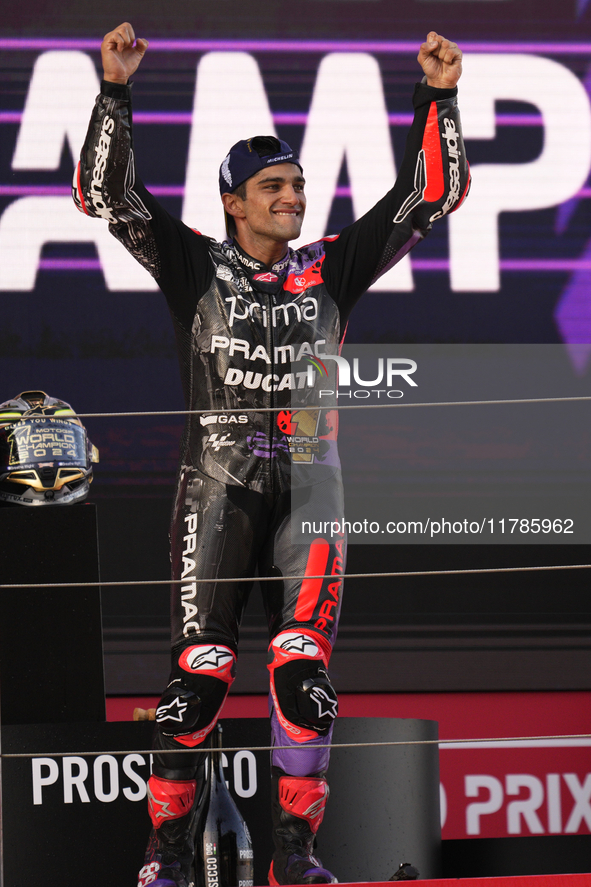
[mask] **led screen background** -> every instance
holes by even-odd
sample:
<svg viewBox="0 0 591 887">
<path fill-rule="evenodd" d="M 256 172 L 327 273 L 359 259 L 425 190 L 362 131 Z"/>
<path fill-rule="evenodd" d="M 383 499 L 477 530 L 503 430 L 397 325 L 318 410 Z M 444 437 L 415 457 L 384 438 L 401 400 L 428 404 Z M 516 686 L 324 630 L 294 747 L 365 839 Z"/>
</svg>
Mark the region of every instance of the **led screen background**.
<svg viewBox="0 0 591 887">
<path fill-rule="evenodd" d="M 588 375 L 591 351 L 591 251 L 589 220 L 591 145 L 590 3 L 530 3 L 523 0 L 416 0 L 401 5 L 378 0 L 301 0 L 263 4 L 225 0 L 216 4 L 170 4 L 165 15 L 153 3 L 102 4 L 100 11 L 67 4 L 29 3 L 25 14 L 13 8 L 3 23 L 0 140 L 0 400 L 27 388 L 42 388 L 69 401 L 81 412 L 183 409 L 172 332 L 165 305 L 149 276 L 108 236 L 105 225 L 80 216 L 69 201 L 69 184 L 98 82 L 99 43 L 103 33 L 126 16 L 152 42 L 134 85 L 135 149 L 140 176 L 169 210 L 206 233 L 221 234 L 215 172 L 238 126 L 274 131 L 303 151 L 309 194 L 306 240 L 339 230 L 384 193 L 401 161 L 409 123 L 418 45 L 431 26 L 459 41 L 466 52 L 465 76 L 459 88 L 467 148 L 474 175 L 473 193 L 460 213 L 441 223 L 392 276 L 366 297 L 351 318 L 348 343 L 578 343 L 571 355 L 573 377 Z M 176 461 L 180 419 L 90 421 L 92 437 L 101 450 L 100 484 L 169 484 Z"/>
<path fill-rule="evenodd" d="M 570 394 L 588 394 L 591 333 L 590 128 L 591 0 L 567 3 L 520 0 L 301 0 L 189 2 L 103 2 L 99 5 L 35 2 L 4 11 L 0 36 L 0 401 L 26 388 L 42 388 L 71 402 L 79 412 L 183 409 L 172 327 L 163 298 L 98 221 L 86 220 L 69 201 L 70 182 L 98 80 L 101 35 L 127 18 L 152 44 L 134 81 L 135 143 L 139 174 L 170 210 L 212 235 L 202 186 L 215 188 L 217 166 L 234 140 L 228 130 L 240 113 L 247 117 L 247 136 L 264 113 L 279 135 L 301 148 L 307 133 L 327 137 L 306 160 L 306 176 L 322 190 L 311 195 L 305 236 L 314 239 L 313 206 L 326 215 L 324 230 L 335 231 L 352 219 L 358 203 L 391 187 L 384 167 L 399 167 L 410 118 L 418 45 L 432 27 L 457 40 L 466 52 L 466 73 L 459 86 L 467 148 L 474 175 L 473 192 L 452 223 L 444 219 L 409 258 L 402 288 L 368 293 L 352 316 L 347 343 L 400 348 L 400 357 L 413 356 L 409 346 L 454 348 L 535 345 L 571 348 L 562 364 Z M 452 576 L 359 580 L 349 579 L 334 669 L 341 691 L 588 689 L 588 580 L 582 571 L 559 572 Z M 98 503 L 102 581 L 166 578 L 169 573 L 167 530 L 183 418 L 88 419 L 90 438 L 101 452 L 90 497 Z M 103 588 L 106 679 L 109 693 L 160 693 L 169 666 L 166 590 L 142 585 L 126 590 Z M 576 546 L 351 545 L 348 562 L 349 573 L 512 567 L 527 564 L 589 563 L 588 551 Z M 374 475 L 349 467 L 345 483 L 381 484 L 375 468 L 388 463 L 401 483 L 423 438 L 408 432 L 409 410 L 397 413 L 398 431 L 365 433 L 360 413 L 343 414 L 342 451 L 357 445 Z M 267 633 L 262 605 L 254 593 L 241 628 L 242 655 L 236 692 L 266 692 L 265 650 Z M 577 443 L 566 426 L 562 462 L 574 476 L 582 463 L 563 454 L 589 453 L 589 432 Z M 531 433 L 547 450 L 561 428 L 554 418 L 549 442 L 538 409 Z M 193 125 L 197 86 L 211 76 L 198 112 L 210 118 Z M 489 445 L 486 429 L 475 424 L 471 443 Z M 503 428 L 495 428 L 495 468 L 502 456 Z M 311 127 L 314 97 L 327 103 Z M 481 221 L 489 222 L 485 248 L 477 235 Z M 330 93 L 327 69 L 340 70 Z M 325 175 L 313 176 L 314 162 L 325 164 Z M 469 219 L 454 247 L 454 228 Z M 470 273 L 478 288 L 454 275 Z M 486 191 L 485 164 L 494 169 Z M 442 450 L 436 440 L 428 442 L 429 453 Z M 507 209 L 512 194 L 522 208 Z M 346 145 L 345 163 L 334 156 Z M 564 473 L 550 475 L 559 487 Z"/>
</svg>

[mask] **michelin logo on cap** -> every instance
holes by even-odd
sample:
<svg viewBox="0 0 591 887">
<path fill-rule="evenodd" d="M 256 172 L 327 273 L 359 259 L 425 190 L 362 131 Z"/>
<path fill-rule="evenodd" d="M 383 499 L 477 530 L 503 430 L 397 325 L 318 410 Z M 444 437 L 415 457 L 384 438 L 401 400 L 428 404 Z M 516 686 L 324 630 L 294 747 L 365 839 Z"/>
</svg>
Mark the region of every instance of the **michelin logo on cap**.
<svg viewBox="0 0 591 887">
<path fill-rule="evenodd" d="M 287 161 L 293 159 L 293 151 L 291 153 L 279 156 L 265 158 L 268 166 L 273 163 L 277 163 Z"/>
</svg>

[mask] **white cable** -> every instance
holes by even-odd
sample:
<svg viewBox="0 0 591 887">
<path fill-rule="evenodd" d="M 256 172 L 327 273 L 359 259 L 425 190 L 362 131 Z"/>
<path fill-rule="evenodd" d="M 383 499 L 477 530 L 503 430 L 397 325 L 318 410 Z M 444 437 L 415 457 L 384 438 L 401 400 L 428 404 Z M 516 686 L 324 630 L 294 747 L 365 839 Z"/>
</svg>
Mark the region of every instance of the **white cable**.
<svg viewBox="0 0 591 887">
<path fill-rule="evenodd" d="M 521 404 L 591 401 L 591 396 L 568 397 L 535 398 L 437 402 L 370 404 L 330 405 L 311 405 L 305 404 L 270 408 L 251 407 L 190 410 L 146 411 L 82 413 L 75 414 L 80 418 L 103 418 L 200 415 L 221 412 L 225 414 L 250 412 L 255 413 L 272 413 L 293 410 L 340 410 L 379 409 L 415 407 L 461 406 L 484 405 Z"/>
<path fill-rule="evenodd" d="M 490 742 L 500 742 L 537 741 L 591 739 L 591 734 L 561 734 L 563 735 L 506 737 L 459 739 L 400 740 L 371 742 L 339 743 L 326 745 L 302 743 L 302 748 L 311 749 L 321 749 L 358 748 L 454 744 L 464 744 Z M 212 748 L 201 746 L 197 748 L 161 749 L 135 750 L 135 749 L 100 751 L 89 750 L 74 752 L 3 753 L 1 757 L 6 759 L 21 758 L 36 758 L 49 756 L 56 757 L 113 755 L 117 756 L 135 753 L 142 755 L 196 753 L 208 754 Z M 223 747 L 223 752 L 238 752 L 242 751 L 261 752 L 284 750 L 292 750 L 293 746 L 277 746 L 255 746 Z"/>
<path fill-rule="evenodd" d="M 302 579 L 334 579 L 336 574 L 309 575 L 261 576 L 233 578 L 222 578 L 147 580 L 110 581 L 55 583 L 24 583 L 0 584 L 0 588 L 8 589 L 13 588 L 65 588 L 139 586 L 181 584 L 189 581 L 201 584 L 206 583 L 220 583 L 276 581 L 298 581 Z M 563 565 L 550 565 L 520 566 L 497 568 L 479 568 L 451 570 L 361 573 L 337 574 L 336 578 L 348 579 L 414 577 L 429 576 L 478 574 L 554 570 L 591 569 L 591 564 L 567 564 Z"/>
</svg>

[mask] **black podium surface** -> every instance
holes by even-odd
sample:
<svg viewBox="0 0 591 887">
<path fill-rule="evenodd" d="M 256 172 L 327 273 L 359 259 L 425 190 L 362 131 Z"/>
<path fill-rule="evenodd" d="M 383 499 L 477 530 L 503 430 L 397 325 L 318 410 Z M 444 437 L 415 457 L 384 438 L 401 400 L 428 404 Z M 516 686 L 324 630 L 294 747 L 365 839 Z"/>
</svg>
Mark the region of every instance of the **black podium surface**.
<svg viewBox="0 0 591 887">
<path fill-rule="evenodd" d="M 140 867 L 149 827 L 144 786 L 150 773 L 151 723 L 125 723 L 9 726 L 2 729 L 2 752 L 38 754 L 42 757 L 3 758 L 4 884 L 37 887 L 41 871 L 44 887 L 83 883 L 87 887 L 105 887 L 105 867 L 109 867 L 108 883 L 132 885 Z M 331 793 L 319 839 L 319 855 L 341 881 L 387 880 L 403 860 L 418 867 L 423 878 L 439 876 L 440 843 L 438 749 L 435 744 L 333 749 L 329 777 Z M 242 747 L 243 751 L 227 753 L 225 771 L 229 786 L 250 828 L 255 856 L 255 884 L 265 884 L 272 850 L 269 801 L 270 791 L 269 752 L 250 752 L 247 747 L 269 745 L 269 729 L 267 719 L 223 719 L 225 747 Z M 437 723 L 430 721 L 387 719 L 340 719 L 336 722 L 334 743 L 437 739 Z"/>
<path fill-rule="evenodd" d="M 105 714 L 100 589 L 75 586 L 67 589 L 42 589 L 34 587 L 19 589 L 0 588 L 0 688 L 2 724 L 61 723 L 104 720 Z M 99 578 L 96 506 L 88 504 L 80 505 L 0 508 L 0 584 L 25 583 L 34 585 L 54 582 L 77 583 L 97 582 Z"/>
</svg>

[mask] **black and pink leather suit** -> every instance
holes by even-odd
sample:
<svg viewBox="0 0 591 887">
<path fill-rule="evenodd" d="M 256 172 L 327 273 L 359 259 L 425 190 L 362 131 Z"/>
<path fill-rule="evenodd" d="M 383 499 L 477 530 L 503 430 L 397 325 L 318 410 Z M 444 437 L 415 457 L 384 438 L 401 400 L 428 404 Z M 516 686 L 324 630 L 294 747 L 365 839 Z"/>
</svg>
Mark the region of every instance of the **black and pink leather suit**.
<svg viewBox="0 0 591 887">
<path fill-rule="evenodd" d="M 187 410 L 200 411 L 187 417 L 171 531 L 173 578 L 183 581 L 172 586 L 172 674 L 157 712 L 156 748 L 197 747 L 212 729 L 234 675 L 240 620 L 255 572 L 272 580 L 261 582 L 269 627 L 273 744 L 289 748 L 273 752 L 273 764 L 292 776 L 324 772 L 337 703 L 327 670 L 340 612 L 346 541 L 343 536 L 317 537 L 305 545 L 293 542 L 293 526 L 303 520 L 339 520 L 343 515 L 342 488 L 336 443 L 337 413 L 318 409 L 318 389 L 337 368 L 330 355 L 338 355 L 351 309 L 370 285 L 428 233 L 434 220 L 459 207 L 469 187 L 469 171 L 464 152 L 455 90 L 438 90 L 419 83 L 414 93 L 415 117 L 396 184 L 371 211 L 337 235 L 288 252 L 270 268 L 245 254 L 236 242 L 217 243 L 169 215 L 137 179 L 134 166 L 129 88 L 103 82 L 74 179 L 74 199 L 81 212 L 108 220 L 111 231 L 153 276 L 166 296 L 175 328 Z M 196 765 L 187 755 L 157 756 L 155 773 L 168 779 L 190 779 Z"/>
</svg>

